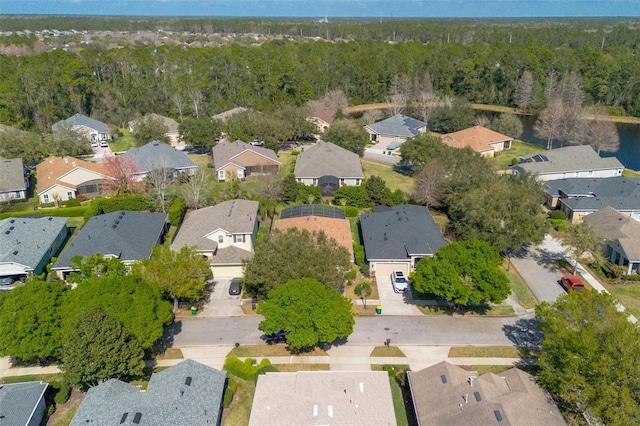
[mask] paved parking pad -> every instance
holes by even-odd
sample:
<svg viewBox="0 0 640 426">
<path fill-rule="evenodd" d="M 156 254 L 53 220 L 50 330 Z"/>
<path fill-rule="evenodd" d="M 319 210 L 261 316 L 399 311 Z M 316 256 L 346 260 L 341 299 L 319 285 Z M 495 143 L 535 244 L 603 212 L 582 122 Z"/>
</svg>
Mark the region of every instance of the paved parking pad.
<svg viewBox="0 0 640 426">
<path fill-rule="evenodd" d="M 382 315 L 398 315 L 421 316 L 422 314 L 420 310 L 414 305 L 410 292 L 405 293 L 403 294 L 394 292 L 390 276 L 384 275 L 376 275 L 376 281 L 378 289 L 380 306 L 382 306 Z"/>
<path fill-rule="evenodd" d="M 241 308 L 241 295 L 229 295 L 229 286 L 232 278 L 225 279 L 221 278 L 214 281 L 213 286 L 208 303 L 207 303 L 199 314 L 202 317 L 225 317 L 242 316 L 244 314 Z"/>
</svg>

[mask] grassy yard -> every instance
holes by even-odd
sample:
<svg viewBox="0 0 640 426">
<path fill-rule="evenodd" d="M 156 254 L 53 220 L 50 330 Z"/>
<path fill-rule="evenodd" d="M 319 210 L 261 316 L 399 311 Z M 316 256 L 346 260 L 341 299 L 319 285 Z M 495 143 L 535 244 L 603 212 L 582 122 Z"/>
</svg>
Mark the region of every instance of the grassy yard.
<svg viewBox="0 0 640 426">
<path fill-rule="evenodd" d="M 473 365 L 469 366 L 460 366 L 470 371 L 474 371 L 478 373 L 478 375 L 482 375 L 488 373 L 499 374 L 514 367 L 512 366 L 504 365 Z"/>
<path fill-rule="evenodd" d="M 468 358 L 520 358 L 521 354 L 519 349 L 513 346 L 459 346 L 451 348 L 448 355 L 449 357 Z"/>
<path fill-rule="evenodd" d="M 164 352 L 166 353 L 156 356 L 156 360 L 175 359 L 183 359 L 184 357 L 180 348 L 169 348 Z"/>
<path fill-rule="evenodd" d="M 201 166 L 205 166 L 205 167 L 212 163 L 212 159 L 210 155 L 206 154 L 187 154 L 188 157 L 196 163 L 196 165 Z M 211 172 L 213 175 L 213 169 L 212 167 Z"/>
<path fill-rule="evenodd" d="M 516 271 L 512 267 L 508 272 L 505 268 L 505 272 L 510 280 L 511 287 L 514 292 L 515 293 L 519 303 L 523 308 L 528 309 L 534 308 L 537 304 L 537 301 L 533 295 L 530 290 Z"/>
<path fill-rule="evenodd" d="M 290 356 L 294 355 L 285 344 L 279 344 L 269 345 L 266 344 L 262 345 L 241 345 L 232 349 L 227 356 L 244 357 L 249 357 L 253 358 L 262 357 Z M 327 352 L 317 347 L 310 351 L 301 353 L 300 356 L 326 356 Z"/>
<path fill-rule="evenodd" d="M 388 188 L 392 191 L 399 189 L 406 193 L 411 193 L 413 190 L 413 178 L 395 172 L 390 164 L 383 163 L 370 160 L 362 160 L 365 178 L 365 179 L 371 176 L 377 176 L 383 179 L 386 183 Z"/>
<path fill-rule="evenodd" d="M 395 377 L 389 377 L 394 409 L 396 417 L 396 424 L 399 426 L 408 426 L 409 424 L 403 396 L 402 389 Z M 409 371 L 409 365 L 394 365 L 393 368 L 397 373 Z M 383 365 L 372 365 L 371 367 L 372 371 L 383 371 Z"/>
<path fill-rule="evenodd" d="M 124 128 L 117 131 L 122 135 L 108 143 L 113 153 L 126 151 L 135 145 L 133 136 L 129 130 L 129 129 Z"/>
<path fill-rule="evenodd" d="M 41 381 L 46 383 L 55 382 L 62 382 L 62 374 L 44 374 L 42 375 L 31 375 L 11 376 L 2 378 L 2 382 L 7 383 L 14 383 L 34 381 Z"/>
<path fill-rule="evenodd" d="M 250 415 L 255 391 L 255 384 L 253 380 L 243 380 L 227 373 L 229 378 L 238 383 L 238 386 L 231 405 L 227 409 L 223 409 L 222 420 L 221 424 L 228 426 L 246 426 L 249 422 Z"/>
<path fill-rule="evenodd" d="M 451 306 L 422 306 L 418 305 L 417 307 L 424 315 L 433 316 L 441 315 L 458 316 L 460 315 L 465 316 L 511 316 L 515 314 L 514 310 L 511 306 L 503 305 L 484 307 L 471 307 L 464 311 L 457 311 Z"/>
<path fill-rule="evenodd" d="M 607 288 L 615 297 L 627 310 L 630 313 L 637 318 L 640 318 L 640 282 L 634 282 L 636 283 L 608 285 Z"/>
<path fill-rule="evenodd" d="M 503 170 L 509 169 L 512 160 L 521 156 L 526 155 L 544 150 L 542 146 L 536 145 L 514 140 L 512 143 L 511 149 L 501 152 L 499 156 L 492 159 L 492 160 L 498 169 Z"/>
<path fill-rule="evenodd" d="M 68 426 L 71 422 L 78 409 L 82 402 L 82 399 L 78 399 L 80 400 L 74 402 L 67 410 L 64 414 L 58 417 L 54 420 L 46 423 L 49 426 Z"/>
<path fill-rule="evenodd" d="M 622 175 L 623 177 L 640 178 L 640 172 L 627 169 L 624 169 Z"/>
<path fill-rule="evenodd" d="M 389 346 L 383 345 L 385 346 L 376 346 L 371 353 L 369 357 L 407 357 L 398 347 L 394 346 Z"/>
</svg>

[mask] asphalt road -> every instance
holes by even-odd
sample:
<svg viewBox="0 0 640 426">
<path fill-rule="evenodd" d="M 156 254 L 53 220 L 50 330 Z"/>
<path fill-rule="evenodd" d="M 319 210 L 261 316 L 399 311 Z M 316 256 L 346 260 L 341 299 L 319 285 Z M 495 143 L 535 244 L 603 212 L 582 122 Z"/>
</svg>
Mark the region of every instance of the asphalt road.
<svg viewBox="0 0 640 426">
<path fill-rule="evenodd" d="M 516 340 L 513 335 L 518 333 L 524 328 L 533 329 L 533 314 L 523 317 L 460 317 L 441 316 L 425 317 L 389 316 L 357 317 L 353 334 L 343 343 L 354 344 L 371 344 L 382 345 L 388 337 L 393 345 L 512 345 Z M 187 317 L 178 320 L 165 330 L 165 345 L 184 346 L 231 344 L 253 344 L 262 343 L 261 337 L 263 333 L 257 327 L 262 318 L 257 316 L 222 318 Z"/>
</svg>

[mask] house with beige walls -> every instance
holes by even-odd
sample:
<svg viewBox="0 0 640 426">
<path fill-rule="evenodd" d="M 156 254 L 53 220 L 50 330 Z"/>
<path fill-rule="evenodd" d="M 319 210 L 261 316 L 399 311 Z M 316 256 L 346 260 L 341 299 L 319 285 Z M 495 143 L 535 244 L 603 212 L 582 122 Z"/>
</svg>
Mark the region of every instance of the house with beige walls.
<svg viewBox="0 0 640 426">
<path fill-rule="evenodd" d="M 273 150 L 262 147 L 249 144 L 239 140 L 233 142 L 223 141 L 218 142 L 212 149 L 212 152 L 216 176 L 218 181 L 228 181 L 235 177 L 239 179 L 243 179 L 248 176 L 278 174 L 280 170 L 280 162 L 277 155 Z"/>
<path fill-rule="evenodd" d="M 193 247 L 210 261 L 212 273 L 215 278 L 226 277 L 243 277 L 243 262 L 252 258 L 258 229 L 257 215 L 259 202 L 255 201 L 236 199 L 222 202 L 216 205 L 188 212 L 171 245 L 172 250 L 178 251 L 185 246 Z"/>
<path fill-rule="evenodd" d="M 37 180 L 37 186 L 38 198 L 40 203 L 45 203 L 66 201 L 72 198 L 76 198 L 78 194 L 89 197 L 94 196 L 99 194 L 103 179 L 105 179 L 104 168 L 102 164 L 93 163 L 72 157 L 57 157 L 53 156 L 46 159 L 36 166 Z"/>
<path fill-rule="evenodd" d="M 371 142 L 377 143 L 387 144 L 395 142 L 399 144 L 403 143 L 408 139 L 417 136 L 426 132 L 428 123 L 400 114 L 394 116 L 370 125 L 365 126 L 365 130 L 369 133 Z"/>
<path fill-rule="evenodd" d="M 443 142 L 449 146 L 457 148 L 464 148 L 469 147 L 475 152 L 484 157 L 491 158 L 496 154 L 506 149 L 510 149 L 513 138 L 481 126 L 474 126 L 456 132 L 440 135 Z"/>
</svg>

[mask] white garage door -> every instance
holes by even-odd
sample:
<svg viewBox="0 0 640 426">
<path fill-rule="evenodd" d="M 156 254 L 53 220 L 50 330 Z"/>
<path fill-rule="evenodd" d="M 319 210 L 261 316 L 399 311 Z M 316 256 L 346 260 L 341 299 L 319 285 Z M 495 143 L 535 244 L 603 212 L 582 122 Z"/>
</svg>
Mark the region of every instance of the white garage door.
<svg viewBox="0 0 640 426">
<path fill-rule="evenodd" d="M 227 266 L 213 266 L 211 267 L 214 279 L 221 278 L 226 278 L 243 277 L 243 266 L 231 266 L 225 265 Z"/>
<path fill-rule="evenodd" d="M 377 275 L 388 275 L 390 276 L 393 270 L 399 270 L 403 271 L 407 276 L 409 272 L 409 263 L 391 263 L 375 262 L 375 270 L 371 270 Z"/>
</svg>

